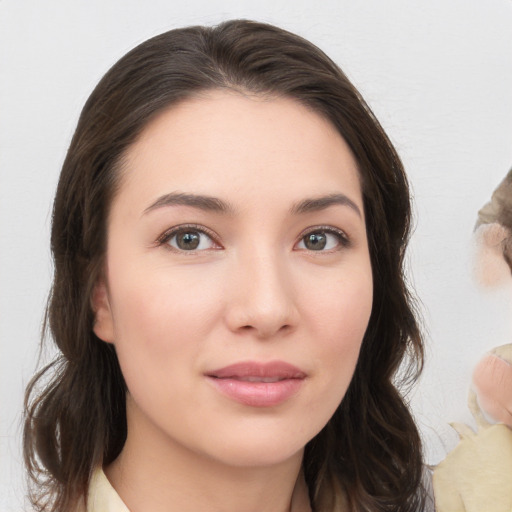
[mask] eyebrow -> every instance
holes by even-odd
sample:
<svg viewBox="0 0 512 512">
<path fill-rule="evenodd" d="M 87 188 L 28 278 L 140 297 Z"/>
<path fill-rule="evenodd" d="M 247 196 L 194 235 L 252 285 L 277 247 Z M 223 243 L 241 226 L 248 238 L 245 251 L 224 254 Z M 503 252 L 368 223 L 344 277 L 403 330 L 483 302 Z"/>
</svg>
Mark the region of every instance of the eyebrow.
<svg viewBox="0 0 512 512">
<path fill-rule="evenodd" d="M 350 208 L 362 219 L 362 212 L 355 202 L 345 195 L 340 193 L 336 193 L 315 198 L 308 198 L 301 201 L 292 207 L 291 212 L 294 214 L 301 214 L 319 211 L 326 209 L 334 205 L 348 206 Z"/>
<path fill-rule="evenodd" d="M 204 195 L 189 194 L 185 193 L 174 192 L 160 196 L 157 200 L 144 210 L 144 214 L 162 207 L 179 205 L 192 207 L 207 211 L 221 213 L 233 213 L 234 209 L 230 204 L 218 198 Z"/>
<path fill-rule="evenodd" d="M 169 206 L 187 206 L 200 209 L 206 211 L 228 214 L 232 214 L 235 210 L 233 206 L 226 202 L 216 197 L 185 193 L 173 192 L 161 196 L 147 208 L 144 210 L 143 215 L 156 209 Z M 362 219 L 362 214 L 360 209 L 350 198 L 343 194 L 338 193 L 312 198 L 307 198 L 295 204 L 290 211 L 293 215 L 302 214 L 324 210 L 334 205 L 348 206 Z"/>
</svg>

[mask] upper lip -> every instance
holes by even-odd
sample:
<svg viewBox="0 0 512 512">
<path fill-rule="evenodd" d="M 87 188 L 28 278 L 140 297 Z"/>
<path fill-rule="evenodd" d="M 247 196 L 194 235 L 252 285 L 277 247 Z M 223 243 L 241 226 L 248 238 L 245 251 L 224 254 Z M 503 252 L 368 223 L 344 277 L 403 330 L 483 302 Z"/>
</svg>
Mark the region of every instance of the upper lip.
<svg viewBox="0 0 512 512">
<path fill-rule="evenodd" d="M 306 373 L 299 368 L 289 363 L 282 361 L 259 362 L 251 361 L 244 362 L 240 362 L 207 372 L 206 375 L 210 377 L 221 378 L 228 379 L 226 378 L 240 379 L 249 378 L 274 379 L 278 380 L 293 379 L 305 379 Z"/>
</svg>

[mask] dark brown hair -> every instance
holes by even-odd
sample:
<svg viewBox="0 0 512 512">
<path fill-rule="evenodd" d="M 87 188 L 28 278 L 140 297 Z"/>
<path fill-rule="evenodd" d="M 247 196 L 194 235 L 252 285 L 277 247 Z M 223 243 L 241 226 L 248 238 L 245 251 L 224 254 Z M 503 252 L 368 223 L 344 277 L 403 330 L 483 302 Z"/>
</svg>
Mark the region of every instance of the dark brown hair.
<svg viewBox="0 0 512 512">
<path fill-rule="evenodd" d="M 360 171 L 374 283 L 373 307 L 355 373 L 345 398 L 323 430 L 305 448 L 304 469 L 313 509 L 323 512 L 339 510 L 344 502 L 347 510 L 384 511 L 419 511 L 424 499 L 421 484 L 422 462 L 420 436 L 396 383 L 398 369 L 403 381 L 412 382 L 422 367 L 423 346 L 403 273 L 404 252 L 409 233 L 410 211 L 408 185 L 400 159 L 371 110 L 340 69 L 319 49 L 300 37 L 269 25 L 247 21 L 230 21 L 215 27 L 192 27 L 170 31 L 146 41 L 128 53 L 108 71 L 86 102 L 64 163 L 54 203 L 51 243 L 55 266 L 54 282 L 47 310 L 47 326 L 62 356 L 39 372 L 29 384 L 26 397 L 25 458 L 33 489 L 31 496 L 37 510 L 68 512 L 86 492 L 93 467 L 111 462 L 119 455 L 126 437 L 125 386 L 113 346 L 98 339 L 92 331 L 94 317 L 90 304 L 91 292 L 101 272 L 106 246 L 106 218 L 117 187 L 123 155 L 156 114 L 172 105 L 210 89 L 227 89 L 294 99 L 331 121 L 351 148 Z"/>
</svg>

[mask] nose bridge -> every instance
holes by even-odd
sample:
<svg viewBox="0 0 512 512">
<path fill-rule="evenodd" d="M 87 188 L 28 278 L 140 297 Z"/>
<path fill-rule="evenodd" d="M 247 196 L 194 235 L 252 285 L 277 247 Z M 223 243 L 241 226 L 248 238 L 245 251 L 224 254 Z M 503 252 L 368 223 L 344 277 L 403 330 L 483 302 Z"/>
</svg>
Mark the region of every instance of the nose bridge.
<svg viewBox="0 0 512 512">
<path fill-rule="evenodd" d="M 260 247 L 237 254 L 237 262 L 232 277 L 228 316 L 230 327 L 234 330 L 251 330 L 259 337 L 268 337 L 282 330 L 290 330 L 297 321 L 297 312 L 289 263 L 285 255 L 280 253 L 278 249 Z"/>
</svg>

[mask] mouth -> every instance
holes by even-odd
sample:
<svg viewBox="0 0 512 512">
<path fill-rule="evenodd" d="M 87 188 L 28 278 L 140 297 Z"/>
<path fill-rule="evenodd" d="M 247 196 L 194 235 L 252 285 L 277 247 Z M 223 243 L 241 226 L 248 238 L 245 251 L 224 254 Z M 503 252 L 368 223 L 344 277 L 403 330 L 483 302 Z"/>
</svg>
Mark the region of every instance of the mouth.
<svg viewBox="0 0 512 512">
<path fill-rule="evenodd" d="M 278 382 L 284 380 L 285 380 L 285 378 L 277 377 L 262 377 L 250 376 L 244 377 L 233 376 L 229 377 L 226 377 L 230 379 L 237 380 L 245 382 L 258 382 L 267 383 Z M 220 377 L 212 376 L 214 378 L 218 378 Z"/>
<path fill-rule="evenodd" d="M 214 387 L 226 397 L 244 405 L 254 407 L 272 407 L 282 404 L 294 396 L 302 386 L 307 374 L 298 368 L 288 363 L 280 361 L 267 362 L 269 363 L 247 362 L 241 362 L 208 372 L 204 375 Z"/>
</svg>

